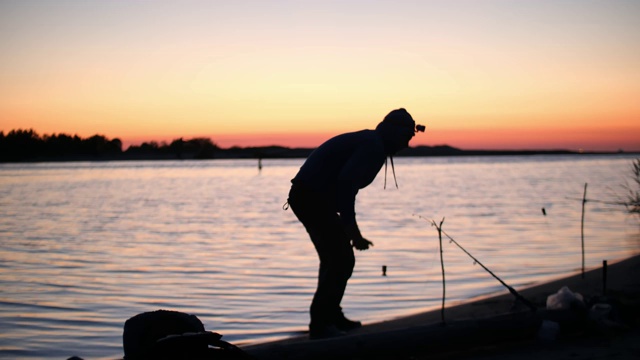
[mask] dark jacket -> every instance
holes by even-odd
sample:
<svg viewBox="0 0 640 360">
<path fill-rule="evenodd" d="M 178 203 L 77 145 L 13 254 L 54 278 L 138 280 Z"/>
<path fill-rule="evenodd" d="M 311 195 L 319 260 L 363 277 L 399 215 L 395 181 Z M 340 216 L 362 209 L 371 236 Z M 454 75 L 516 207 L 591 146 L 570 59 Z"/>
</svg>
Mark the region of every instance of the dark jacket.
<svg viewBox="0 0 640 360">
<path fill-rule="evenodd" d="M 292 182 L 303 187 L 308 191 L 326 195 L 326 200 L 335 207 L 336 212 L 340 214 L 341 221 L 347 227 L 356 225 L 355 212 L 355 199 L 359 190 L 369 185 L 374 179 L 384 164 L 387 157 L 407 146 L 414 132 L 413 127 L 399 126 L 383 122 L 377 126 L 376 130 L 364 130 L 338 135 L 328 140 L 315 150 L 307 159 Z"/>
</svg>

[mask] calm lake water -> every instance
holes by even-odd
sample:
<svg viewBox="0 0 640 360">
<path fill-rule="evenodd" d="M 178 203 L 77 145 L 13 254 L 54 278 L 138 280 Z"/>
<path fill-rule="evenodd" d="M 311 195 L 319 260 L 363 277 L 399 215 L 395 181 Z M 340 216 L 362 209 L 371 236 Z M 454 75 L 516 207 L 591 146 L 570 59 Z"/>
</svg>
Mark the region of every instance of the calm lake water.
<svg viewBox="0 0 640 360">
<path fill-rule="evenodd" d="M 75 354 L 91 360 L 122 357 L 122 326 L 127 318 L 146 311 L 169 309 L 195 314 L 203 321 L 206 329 L 224 334 L 223 339 L 236 344 L 254 343 L 294 335 L 307 328 L 309 306 L 316 284 L 317 259 L 312 244 L 291 211 L 283 211 L 290 182 L 303 160 L 264 160 L 261 172 L 255 160 L 54 163 L 0 164 L 0 358 L 63 359 Z M 356 209 L 362 232 L 376 245 L 371 250 L 357 253 L 357 264 L 343 303 L 347 316 L 369 323 L 439 307 L 442 293 L 438 235 L 428 220 L 444 220 L 443 229 L 515 290 L 581 269 L 581 211 L 584 183 L 588 183 L 587 198 L 608 202 L 625 200 L 625 184 L 631 185 L 631 155 L 589 156 L 563 156 L 428 158 L 396 158 L 397 190 L 390 171 L 384 190 L 384 168 L 371 186 L 359 193 Z M 586 204 L 584 236 L 587 269 L 599 266 L 604 259 L 612 261 L 640 253 L 640 220 L 626 213 L 624 207 L 593 201 Z M 507 292 L 503 287 L 456 246 L 443 240 L 448 306 L 480 295 Z M 381 266 L 387 265 L 387 276 L 382 276 Z"/>
</svg>

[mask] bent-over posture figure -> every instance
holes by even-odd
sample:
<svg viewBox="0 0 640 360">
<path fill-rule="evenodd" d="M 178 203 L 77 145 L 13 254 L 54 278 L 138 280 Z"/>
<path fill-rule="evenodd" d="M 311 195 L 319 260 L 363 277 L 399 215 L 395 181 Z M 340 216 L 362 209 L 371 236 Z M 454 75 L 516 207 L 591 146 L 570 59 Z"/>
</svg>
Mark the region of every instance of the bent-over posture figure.
<svg viewBox="0 0 640 360">
<path fill-rule="evenodd" d="M 345 332 L 361 326 L 360 322 L 347 319 L 344 315 L 340 306 L 347 284 L 355 265 L 354 247 L 359 250 L 366 250 L 374 244 L 363 237 L 357 225 L 355 213 L 355 201 L 358 191 L 371 183 L 385 163 L 387 157 L 406 147 L 417 131 L 424 131 L 424 126 L 417 126 L 407 110 L 401 108 L 390 112 L 377 126 L 375 130 L 364 130 L 342 134 L 329 139 L 314 151 L 307 159 L 293 179 L 288 201 L 291 208 L 310 236 L 320 259 L 319 272 L 317 288 L 310 309 L 310 338 L 321 338 L 339 336 Z"/>
</svg>

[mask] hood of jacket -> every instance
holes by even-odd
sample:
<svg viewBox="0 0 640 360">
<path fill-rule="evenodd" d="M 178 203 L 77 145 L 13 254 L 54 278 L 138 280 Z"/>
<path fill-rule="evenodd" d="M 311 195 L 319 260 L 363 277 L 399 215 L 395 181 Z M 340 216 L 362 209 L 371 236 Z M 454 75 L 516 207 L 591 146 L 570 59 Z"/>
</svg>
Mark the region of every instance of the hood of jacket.
<svg viewBox="0 0 640 360">
<path fill-rule="evenodd" d="M 415 122 L 409 113 L 404 108 L 400 108 L 392 111 L 377 125 L 376 130 L 382 138 L 386 154 L 390 156 L 409 146 L 409 142 L 415 134 Z"/>
</svg>

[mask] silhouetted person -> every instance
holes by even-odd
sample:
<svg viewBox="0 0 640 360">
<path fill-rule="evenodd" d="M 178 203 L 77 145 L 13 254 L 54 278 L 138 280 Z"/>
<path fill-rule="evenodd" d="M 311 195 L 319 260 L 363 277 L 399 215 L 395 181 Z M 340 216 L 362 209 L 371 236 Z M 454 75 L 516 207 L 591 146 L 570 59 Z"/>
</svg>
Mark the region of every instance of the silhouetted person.
<svg viewBox="0 0 640 360">
<path fill-rule="evenodd" d="M 406 110 L 401 108 L 390 112 L 377 126 L 375 130 L 364 130 L 338 135 L 325 142 L 308 157 L 293 180 L 288 200 L 290 207 L 308 232 L 320 259 L 319 272 L 317 288 L 310 309 L 310 338 L 320 338 L 338 336 L 361 326 L 360 322 L 347 319 L 344 315 L 340 305 L 348 280 L 351 276 L 355 264 L 354 247 L 358 250 L 366 250 L 374 244 L 362 236 L 358 227 L 355 214 L 355 199 L 358 191 L 371 183 L 385 163 L 387 157 L 406 147 L 417 131 L 424 131 L 424 126 L 417 126 L 411 116 Z"/>
</svg>

